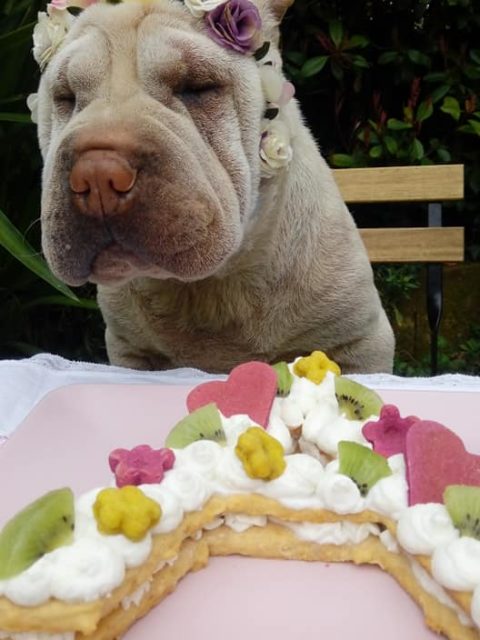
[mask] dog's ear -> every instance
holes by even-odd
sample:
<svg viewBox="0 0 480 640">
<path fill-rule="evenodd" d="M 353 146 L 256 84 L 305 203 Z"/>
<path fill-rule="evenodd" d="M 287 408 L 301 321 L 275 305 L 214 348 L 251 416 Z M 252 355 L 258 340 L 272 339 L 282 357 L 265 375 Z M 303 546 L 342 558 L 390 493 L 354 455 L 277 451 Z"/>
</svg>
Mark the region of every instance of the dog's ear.
<svg viewBox="0 0 480 640">
<path fill-rule="evenodd" d="M 269 7 L 271 12 L 278 22 L 280 24 L 288 8 L 293 4 L 294 0 L 267 0 L 266 3 Z"/>
<path fill-rule="evenodd" d="M 295 0 L 251 0 L 258 8 L 262 17 L 262 30 L 265 38 L 273 42 L 278 46 L 280 37 L 279 26 L 288 8 L 292 5 Z"/>
</svg>

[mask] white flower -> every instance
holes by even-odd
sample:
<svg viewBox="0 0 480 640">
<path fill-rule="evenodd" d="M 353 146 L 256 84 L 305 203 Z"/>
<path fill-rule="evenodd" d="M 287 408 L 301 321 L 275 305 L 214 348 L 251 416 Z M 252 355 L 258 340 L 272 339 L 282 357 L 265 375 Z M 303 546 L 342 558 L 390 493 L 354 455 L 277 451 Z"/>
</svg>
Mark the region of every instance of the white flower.
<svg viewBox="0 0 480 640">
<path fill-rule="evenodd" d="M 286 167 L 290 162 L 293 155 L 293 151 L 290 142 L 290 135 L 287 126 L 280 120 L 275 119 L 271 121 L 265 121 L 263 126 L 261 143 L 260 148 L 260 155 L 262 162 L 262 175 L 265 177 L 270 177 L 274 175 L 278 169 Z"/>
<path fill-rule="evenodd" d="M 260 74 L 263 92 L 267 102 L 278 107 L 283 106 L 289 102 L 294 95 L 295 91 L 294 86 L 289 82 L 285 80 L 281 73 L 280 69 L 272 65 L 262 65 L 260 68 Z"/>
<path fill-rule="evenodd" d="M 214 9 L 225 2 L 225 0 L 185 0 L 184 3 L 194 17 L 200 18 L 206 13 Z"/>
<path fill-rule="evenodd" d="M 271 65 L 263 65 L 259 68 L 263 92 L 267 101 L 271 103 L 277 103 L 280 98 L 283 89 L 284 79 L 280 73 Z"/>
<path fill-rule="evenodd" d="M 31 119 L 33 123 L 38 123 L 38 93 L 31 93 L 27 98 L 26 102 L 29 109 L 31 113 Z"/>
<path fill-rule="evenodd" d="M 53 7 L 49 5 L 46 12 L 38 12 L 38 20 L 33 32 L 33 44 L 34 42 L 33 55 L 42 71 L 51 59 L 62 43 L 72 24 L 74 17 L 67 11 Z"/>
</svg>

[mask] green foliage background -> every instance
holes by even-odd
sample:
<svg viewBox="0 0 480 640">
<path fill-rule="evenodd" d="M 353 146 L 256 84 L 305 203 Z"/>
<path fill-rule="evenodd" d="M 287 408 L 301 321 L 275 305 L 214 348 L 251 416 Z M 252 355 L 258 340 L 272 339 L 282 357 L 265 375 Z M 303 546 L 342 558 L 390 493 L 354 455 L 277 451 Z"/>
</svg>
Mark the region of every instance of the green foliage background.
<svg viewBox="0 0 480 640">
<path fill-rule="evenodd" d="M 466 227 L 467 259 L 471 261 L 480 259 L 480 8 L 477 0 L 296 0 L 283 23 L 282 34 L 286 72 L 294 81 L 307 121 L 329 162 L 336 167 L 460 162 L 466 165 L 466 200 L 447 209 L 445 222 Z M 71 358 L 105 361 L 102 320 L 95 306 L 93 289 L 88 287 L 72 292 L 53 279 L 40 260 L 40 233 L 39 216 L 41 164 L 34 129 L 25 106 L 26 95 L 36 90 L 39 73 L 31 55 L 31 35 L 37 12 L 45 8 L 45 0 L 3 0 L 0 10 L 0 246 L 0 306 L 0 357 L 17 357 L 47 350 Z M 419 286 L 419 269 L 383 267 L 377 269 L 377 281 L 393 321 L 398 325 L 401 301 Z M 449 345 L 444 338 L 441 363 L 444 370 L 462 370 L 480 373 L 480 324 L 474 317 L 470 334 L 461 345 Z M 385 210 L 357 208 L 354 213 L 361 227 L 385 219 Z M 392 213 L 391 224 L 410 224 L 419 214 L 410 207 Z M 398 371 L 407 374 L 426 371 L 426 362 L 397 362 Z"/>
</svg>

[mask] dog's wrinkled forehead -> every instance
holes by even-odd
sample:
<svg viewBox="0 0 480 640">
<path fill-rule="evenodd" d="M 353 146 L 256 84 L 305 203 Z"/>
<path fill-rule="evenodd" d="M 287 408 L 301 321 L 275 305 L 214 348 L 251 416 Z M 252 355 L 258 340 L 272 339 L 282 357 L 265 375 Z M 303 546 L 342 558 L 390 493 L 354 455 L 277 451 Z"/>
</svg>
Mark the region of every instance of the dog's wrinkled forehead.
<svg viewBox="0 0 480 640">
<path fill-rule="evenodd" d="M 230 53 L 218 45 L 202 31 L 202 26 L 182 5 L 156 1 L 154 4 L 126 3 L 114 6 L 102 4 L 91 7 L 77 18 L 66 39 L 65 44 L 57 53 L 45 73 L 48 83 L 52 84 L 64 76 L 65 81 L 75 81 L 77 75 L 85 83 L 96 84 L 102 81 L 108 67 L 110 76 L 118 66 L 123 77 L 118 79 L 127 87 L 127 81 L 136 77 L 144 81 L 166 82 L 172 89 L 179 89 L 186 78 L 195 78 L 197 82 L 226 82 L 232 58 Z"/>
</svg>

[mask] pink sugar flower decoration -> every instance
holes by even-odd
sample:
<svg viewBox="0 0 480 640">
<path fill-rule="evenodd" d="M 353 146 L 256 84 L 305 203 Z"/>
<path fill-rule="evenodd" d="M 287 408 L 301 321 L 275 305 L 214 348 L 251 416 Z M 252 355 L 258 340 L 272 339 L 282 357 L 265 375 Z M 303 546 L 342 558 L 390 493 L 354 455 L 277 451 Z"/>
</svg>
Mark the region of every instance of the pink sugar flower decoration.
<svg viewBox="0 0 480 640">
<path fill-rule="evenodd" d="M 135 485 L 160 483 L 164 477 L 164 473 L 173 467 L 175 460 L 175 454 L 171 449 L 163 448 L 157 450 L 153 449 L 148 445 L 139 445 L 130 450 L 120 448 L 112 451 L 109 457 L 109 462 L 110 468 L 115 475 L 117 487 L 122 487 L 128 485 Z"/>
<path fill-rule="evenodd" d="M 80 8 L 82 9 L 86 8 L 91 5 L 99 2 L 101 0 L 52 0 L 48 5 L 54 8 L 61 10 L 66 9 L 70 7 Z"/>
<path fill-rule="evenodd" d="M 409 430 L 412 425 L 420 419 L 414 416 L 402 418 L 398 409 L 395 405 L 386 404 L 382 407 L 378 421 L 371 421 L 366 423 L 363 427 L 362 432 L 364 437 L 373 444 L 374 451 L 386 457 L 400 453 L 404 454 L 406 449 L 406 437 Z"/>
</svg>

